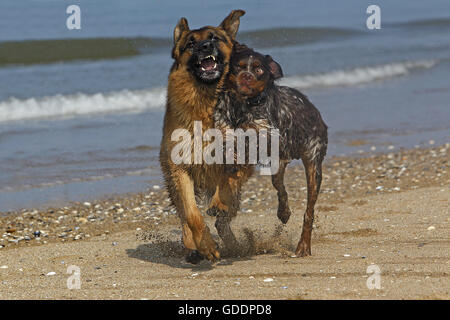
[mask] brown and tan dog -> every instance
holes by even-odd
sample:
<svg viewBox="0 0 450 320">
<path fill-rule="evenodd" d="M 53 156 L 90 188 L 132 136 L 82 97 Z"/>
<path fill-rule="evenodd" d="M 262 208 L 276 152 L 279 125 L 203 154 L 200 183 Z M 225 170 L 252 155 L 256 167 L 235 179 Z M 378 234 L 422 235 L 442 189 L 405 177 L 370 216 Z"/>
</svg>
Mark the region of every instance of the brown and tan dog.
<svg viewBox="0 0 450 320">
<path fill-rule="evenodd" d="M 217 28 L 209 26 L 190 31 L 186 18 L 181 18 L 174 31 L 174 46 L 171 54 L 175 61 L 169 74 L 166 111 L 164 119 L 163 134 L 160 153 L 160 161 L 167 189 L 172 203 L 175 207 L 181 220 L 184 246 L 189 250 L 187 261 L 195 263 L 205 257 L 212 261 L 220 258 L 220 254 L 200 211 L 197 206 L 196 196 L 203 193 L 212 197 L 210 209 L 220 211 L 215 224 L 219 235 L 226 244 L 234 245 L 236 241 L 228 223 L 238 210 L 240 188 L 252 173 L 253 166 L 244 166 L 237 172 L 229 173 L 225 171 L 224 165 L 187 163 L 175 164 L 171 156 L 177 141 L 172 141 L 172 133 L 177 129 L 187 129 L 194 137 L 194 121 L 201 121 L 203 131 L 215 127 L 213 116 L 218 96 L 228 72 L 235 37 L 239 27 L 240 17 L 246 13 L 241 10 L 233 10 Z"/>
</svg>

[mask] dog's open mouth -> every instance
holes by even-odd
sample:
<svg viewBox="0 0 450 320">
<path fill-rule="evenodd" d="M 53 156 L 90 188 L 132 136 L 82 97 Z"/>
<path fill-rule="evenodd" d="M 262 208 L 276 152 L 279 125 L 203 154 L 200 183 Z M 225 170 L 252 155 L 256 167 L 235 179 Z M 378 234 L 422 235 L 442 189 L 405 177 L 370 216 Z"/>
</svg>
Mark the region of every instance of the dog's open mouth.
<svg viewBox="0 0 450 320">
<path fill-rule="evenodd" d="M 210 83 L 220 78 L 222 74 L 222 68 L 223 62 L 220 53 L 210 52 L 211 53 L 197 55 L 192 57 L 191 64 L 193 70 L 198 79 L 203 82 Z"/>
<path fill-rule="evenodd" d="M 215 71 L 217 70 L 217 66 L 216 57 L 212 56 L 214 55 L 210 55 L 208 56 L 203 58 L 199 60 L 198 65 L 199 68 L 204 72 L 210 72 Z"/>
</svg>

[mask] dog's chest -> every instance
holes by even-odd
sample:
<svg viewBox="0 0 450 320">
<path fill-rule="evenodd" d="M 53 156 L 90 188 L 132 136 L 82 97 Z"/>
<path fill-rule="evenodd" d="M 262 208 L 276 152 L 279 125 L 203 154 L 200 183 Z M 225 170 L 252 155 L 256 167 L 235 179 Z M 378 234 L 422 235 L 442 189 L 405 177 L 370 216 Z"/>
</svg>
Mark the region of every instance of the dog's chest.
<svg viewBox="0 0 450 320">
<path fill-rule="evenodd" d="M 238 100 L 234 99 L 232 95 L 228 93 L 224 93 L 218 97 L 217 105 L 214 111 L 214 118 L 215 126 L 219 128 L 226 129 L 230 128 L 235 129 L 240 128 L 244 129 L 248 128 L 261 129 L 267 129 L 271 128 L 269 116 L 267 115 L 267 111 L 264 105 L 250 105 Z"/>
</svg>

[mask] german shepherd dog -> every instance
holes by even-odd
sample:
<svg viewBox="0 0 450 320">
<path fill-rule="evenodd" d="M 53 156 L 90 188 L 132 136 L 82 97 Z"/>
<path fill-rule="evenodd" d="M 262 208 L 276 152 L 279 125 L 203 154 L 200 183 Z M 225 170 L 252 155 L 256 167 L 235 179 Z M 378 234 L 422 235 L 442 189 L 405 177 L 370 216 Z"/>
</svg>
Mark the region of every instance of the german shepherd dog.
<svg viewBox="0 0 450 320">
<path fill-rule="evenodd" d="M 311 237 L 314 215 L 314 208 L 320 188 L 322 176 L 322 162 L 325 156 L 327 148 L 327 127 L 318 111 L 305 95 L 298 91 L 288 87 L 276 85 L 273 81 L 283 76 L 281 67 L 269 56 L 260 54 L 243 45 L 235 44 L 228 76 L 214 115 L 217 127 L 228 126 L 234 129 L 241 127 L 257 127 L 263 122 L 265 127 L 279 129 L 279 158 L 280 162 L 278 172 L 272 176 L 272 183 L 278 194 L 278 208 L 277 217 L 285 224 L 289 220 L 291 213 L 288 202 L 288 196 L 284 184 L 285 168 L 292 159 L 301 159 L 305 168 L 307 184 L 307 207 L 305 212 L 301 237 L 295 253 L 297 257 L 311 255 Z"/>
<path fill-rule="evenodd" d="M 179 128 L 186 129 L 194 137 L 194 121 L 201 121 L 203 131 L 215 126 L 213 115 L 217 102 L 218 94 L 223 86 L 229 67 L 235 37 L 239 27 L 240 17 L 246 13 L 241 10 L 233 10 L 218 27 L 207 26 L 194 30 L 190 30 L 186 18 L 181 18 L 174 31 L 174 44 L 172 52 L 174 62 L 169 75 L 167 100 L 160 154 L 160 161 L 167 190 L 172 203 L 176 208 L 182 224 L 182 240 L 189 252 L 186 258 L 188 262 L 197 263 L 204 257 L 212 261 L 220 258 L 216 243 L 213 239 L 196 202 L 196 195 L 205 194 L 212 197 L 210 205 L 212 209 L 229 213 L 218 215 L 215 225 L 219 235 L 226 244 L 235 241 L 228 223 L 238 210 L 240 188 L 251 174 L 252 167 L 244 168 L 238 172 L 226 173 L 222 164 L 198 164 L 193 161 L 189 163 L 175 164 L 171 157 L 176 141 L 172 141 L 172 133 Z"/>
</svg>

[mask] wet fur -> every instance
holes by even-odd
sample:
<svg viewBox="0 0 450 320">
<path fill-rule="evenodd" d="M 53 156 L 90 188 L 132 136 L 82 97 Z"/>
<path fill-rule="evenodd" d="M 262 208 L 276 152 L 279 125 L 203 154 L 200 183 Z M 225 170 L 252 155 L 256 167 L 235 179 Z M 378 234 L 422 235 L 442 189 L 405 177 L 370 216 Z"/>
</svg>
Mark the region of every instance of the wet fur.
<svg viewBox="0 0 450 320">
<path fill-rule="evenodd" d="M 283 74 L 280 68 L 277 76 L 272 75 L 265 79 L 264 87 L 260 94 L 250 98 L 242 96 L 237 90 L 236 75 L 233 71 L 233 65 L 239 62 L 241 58 L 245 58 L 251 55 L 265 64 L 265 69 L 270 71 L 271 67 L 267 64 L 272 60 L 269 56 L 264 56 L 242 45 L 237 45 L 231 63 L 231 70 L 227 79 L 225 88 L 221 94 L 214 114 L 214 118 L 217 126 L 234 128 L 246 128 L 250 126 L 261 127 L 260 122 L 264 123 L 264 127 L 275 128 L 279 130 L 280 138 L 280 168 L 277 174 L 272 176 L 272 183 L 278 193 L 278 217 L 283 223 L 287 223 L 291 214 L 288 202 L 288 196 L 284 183 L 284 175 L 287 164 L 294 159 L 301 159 L 305 167 L 308 191 L 308 198 L 301 237 L 296 252 L 297 256 L 311 255 L 311 236 L 314 217 L 314 207 L 320 188 L 322 177 L 322 162 L 325 156 L 328 142 L 327 135 L 327 127 L 321 117 L 320 113 L 304 94 L 297 90 L 286 86 L 279 86 L 274 83 L 275 78 Z M 255 81 L 255 86 L 261 86 L 260 81 Z"/>
</svg>

